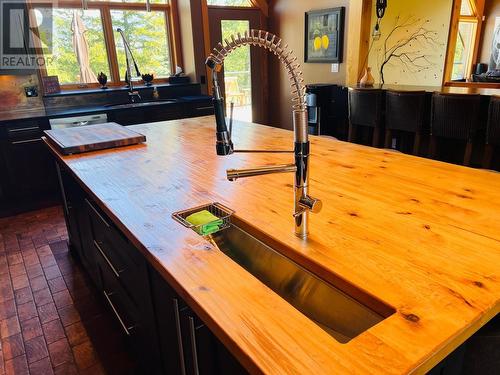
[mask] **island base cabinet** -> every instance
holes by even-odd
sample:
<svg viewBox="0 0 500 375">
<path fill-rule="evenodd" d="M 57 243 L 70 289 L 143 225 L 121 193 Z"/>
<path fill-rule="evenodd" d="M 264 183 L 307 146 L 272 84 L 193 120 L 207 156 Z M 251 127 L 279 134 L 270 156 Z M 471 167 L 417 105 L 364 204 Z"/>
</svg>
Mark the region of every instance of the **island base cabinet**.
<svg viewBox="0 0 500 375">
<path fill-rule="evenodd" d="M 63 168 L 58 166 L 58 174 L 63 198 L 65 219 L 68 230 L 71 253 L 80 261 L 96 288 L 96 292 L 106 306 L 125 336 L 138 365 L 135 373 L 142 374 L 219 375 L 234 375 L 248 373 L 234 357 L 155 269 L 149 264 L 144 256 L 126 237 L 123 233 L 77 182 L 73 175 Z"/>
<path fill-rule="evenodd" d="M 163 369 L 165 374 L 200 375 L 232 375 L 247 374 L 247 372 L 208 328 L 155 270 L 151 269 L 151 273 L 154 304 L 160 341 L 161 358 L 163 359 Z"/>
</svg>

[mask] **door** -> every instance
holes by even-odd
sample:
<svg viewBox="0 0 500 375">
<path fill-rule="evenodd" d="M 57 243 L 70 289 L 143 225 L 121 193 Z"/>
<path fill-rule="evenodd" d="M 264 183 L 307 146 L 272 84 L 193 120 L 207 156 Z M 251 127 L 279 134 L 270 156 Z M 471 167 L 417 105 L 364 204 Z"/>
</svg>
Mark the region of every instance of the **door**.
<svg viewBox="0 0 500 375">
<path fill-rule="evenodd" d="M 239 120 L 267 124 L 267 53 L 262 47 L 244 46 L 234 51 L 225 59 L 223 69 L 220 74 L 221 86 L 226 103 L 226 115 L 230 116 L 230 103 L 234 103 L 234 119 Z M 226 39 L 230 40 L 231 34 L 236 36 L 238 32 L 243 36 L 246 30 L 250 33 L 250 29 L 266 29 L 266 21 L 260 10 L 255 8 L 244 8 L 208 6 L 208 10 L 210 26 L 210 40 L 212 49 L 217 47 L 218 43 Z"/>
</svg>

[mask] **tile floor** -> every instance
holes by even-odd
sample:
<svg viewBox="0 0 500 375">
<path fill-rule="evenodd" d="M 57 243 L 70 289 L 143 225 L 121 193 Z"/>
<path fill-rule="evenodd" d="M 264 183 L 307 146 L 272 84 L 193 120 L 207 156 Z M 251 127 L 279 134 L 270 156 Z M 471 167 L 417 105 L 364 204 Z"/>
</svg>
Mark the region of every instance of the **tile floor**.
<svg viewBox="0 0 500 375">
<path fill-rule="evenodd" d="M 33 375 L 70 374 L 132 374 L 133 363 L 127 353 L 125 343 L 116 324 L 100 301 L 94 298 L 95 292 L 83 271 L 70 255 L 67 246 L 67 234 L 62 209 L 58 206 L 7 218 L 0 218 L 0 374 L 29 374 Z"/>
</svg>

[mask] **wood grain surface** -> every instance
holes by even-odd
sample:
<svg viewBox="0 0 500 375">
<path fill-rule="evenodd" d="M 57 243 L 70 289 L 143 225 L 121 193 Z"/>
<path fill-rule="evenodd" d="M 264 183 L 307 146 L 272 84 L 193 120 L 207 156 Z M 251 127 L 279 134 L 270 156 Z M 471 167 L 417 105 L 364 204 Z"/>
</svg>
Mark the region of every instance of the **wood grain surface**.
<svg viewBox="0 0 500 375">
<path fill-rule="evenodd" d="M 44 131 L 49 141 L 63 154 L 67 155 L 118 147 L 131 145 L 144 142 L 146 141 L 146 137 L 142 134 L 136 132 L 128 128 L 113 122 L 84 126 L 48 130 Z"/>
<path fill-rule="evenodd" d="M 500 174 L 493 173 L 319 137 L 312 137 L 311 194 L 323 200 L 323 211 L 310 217 L 310 238 L 304 242 L 293 235 L 293 175 L 281 174 L 250 178 L 232 182 L 226 180 L 225 169 L 292 161 L 287 154 L 237 154 L 227 157 L 215 156 L 214 117 L 204 117 L 130 127 L 148 137 L 149 144 L 63 157 L 52 149 L 58 159 L 67 166 L 101 207 L 233 353 L 253 373 L 282 374 L 385 374 L 424 373 L 445 357 L 500 311 Z M 237 220 L 261 229 L 276 243 L 284 254 L 340 288 L 350 286 L 392 307 L 397 312 L 344 345 L 340 344 L 247 272 L 192 231 L 181 226 L 170 217 L 173 212 L 216 200 L 235 210 Z M 252 124 L 235 123 L 233 132 L 236 147 L 248 149 L 263 147 L 289 149 L 293 141 L 293 132 Z"/>
</svg>

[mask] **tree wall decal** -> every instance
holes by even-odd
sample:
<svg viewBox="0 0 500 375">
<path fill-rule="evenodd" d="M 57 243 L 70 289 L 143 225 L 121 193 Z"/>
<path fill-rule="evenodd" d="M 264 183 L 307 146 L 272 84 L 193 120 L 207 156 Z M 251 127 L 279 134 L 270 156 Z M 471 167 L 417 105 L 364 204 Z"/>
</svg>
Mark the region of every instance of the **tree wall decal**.
<svg viewBox="0 0 500 375">
<path fill-rule="evenodd" d="M 404 19 L 397 15 L 395 25 L 387 35 L 382 45 L 379 50 L 381 56 L 381 60 L 379 72 L 381 83 L 385 84 L 384 73 L 384 69 L 389 65 L 395 63 L 402 65 L 403 72 L 418 73 L 431 68 L 436 65 L 432 60 L 434 54 L 430 54 L 429 51 L 434 52 L 445 45 L 440 42 L 438 32 L 430 30 L 427 27 L 430 21 L 410 16 Z"/>
</svg>

